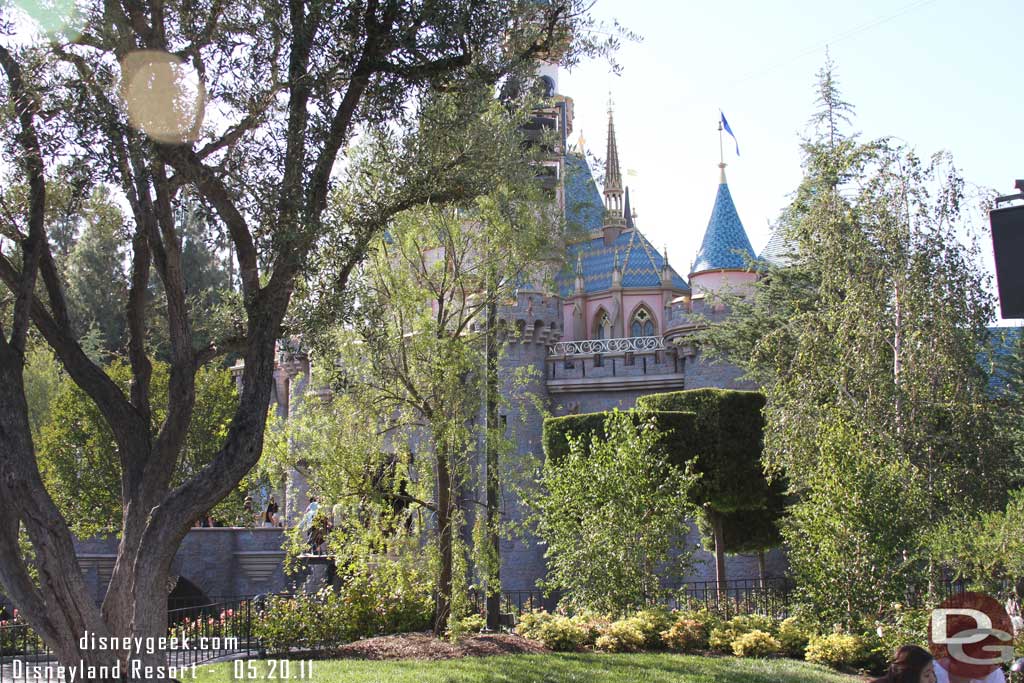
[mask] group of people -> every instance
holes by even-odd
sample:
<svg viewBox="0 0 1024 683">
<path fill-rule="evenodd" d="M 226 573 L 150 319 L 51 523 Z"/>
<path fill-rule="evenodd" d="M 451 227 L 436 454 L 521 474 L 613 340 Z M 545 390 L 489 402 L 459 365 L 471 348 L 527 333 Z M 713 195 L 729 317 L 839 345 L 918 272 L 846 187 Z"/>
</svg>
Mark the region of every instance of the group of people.
<svg viewBox="0 0 1024 683">
<path fill-rule="evenodd" d="M 256 526 L 267 528 L 281 527 L 283 524 L 279 516 L 279 508 L 274 495 L 271 495 L 265 507 L 256 520 Z M 251 495 L 247 495 L 244 504 L 244 509 L 250 518 L 255 517 L 254 508 L 254 503 Z"/>
</svg>

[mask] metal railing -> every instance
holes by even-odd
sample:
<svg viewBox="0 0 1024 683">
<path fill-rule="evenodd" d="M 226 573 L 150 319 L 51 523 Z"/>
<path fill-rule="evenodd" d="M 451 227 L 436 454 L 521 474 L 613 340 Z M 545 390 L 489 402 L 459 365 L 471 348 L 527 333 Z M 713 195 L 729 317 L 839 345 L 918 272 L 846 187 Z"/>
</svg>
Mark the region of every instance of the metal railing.
<svg viewBox="0 0 1024 683">
<path fill-rule="evenodd" d="M 167 653 L 167 664 L 179 669 L 235 655 L 251 656 L 260 653 L 260 648 L 253 632 L 253 620 L 256 615 L 258 598 L 245 597 L 211 600 L 168 610 L 168 637 L 178 639 Z M 29 625 L 14 619 L 0 624 L 0 681 L 13 681 L 15 661 L 40 666 L 48 673 L 56 666 L 56 658 L 51 650 Z"/>
<path fill-rule="evenodd" d="M 548 347 L 548 357 L 556 357 L 620 353 L 630 352 L 634 353 L 653 352 L 665 349 L 664 338 L 659 336 L 650 336 L 646 337 L 635 337 L 585 340 L 557 342 Z"/>
<path fill-rule="evenodd" d="M 759 614 L 782 618 L 789 616 L 792 593 L 795 587 L 791 579 L 785 578 L 767 578 L 763 580 L 757 579 L 744 579 L 723 581 L 697 581 L 683 583 L 675 593 L 675 598 L 670 601 L 669 607 L 675 609 L 707 609 L 726 618 L 746 614 Z"/>
</svg>

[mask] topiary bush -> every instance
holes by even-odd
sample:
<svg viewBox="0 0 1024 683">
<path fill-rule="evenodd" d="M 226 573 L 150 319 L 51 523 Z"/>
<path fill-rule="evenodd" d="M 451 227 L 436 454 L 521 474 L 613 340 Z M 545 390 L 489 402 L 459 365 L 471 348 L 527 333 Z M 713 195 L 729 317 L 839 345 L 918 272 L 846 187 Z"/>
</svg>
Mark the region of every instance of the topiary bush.
<svg viewBox="0 0 1024 683">
<path fill-rule="evenodd" d="M 633 617 L 612 622 L 597 639 L 595 645 L 596 649 L 607 652 L 635 652 L 643 649 L 646 639 L 644 633 L 644 625 L 643 620 Z"/>
<path fill-rule="evenodd" d="M 740 636 L 732 642 L 732 651 L 736 656 L 745 657 L 765 657 L 779 653 L 781 649 L 780 641 L 767 632 L 755 629 Z"/>
<path fill-rule="evenodd" d="M 806 650 L 805 659 L 809 662 L 826 665 L 836 668 L 857 668 L 865 664 L 871 657 L 870 648 L 863 637 L 851 634 L 841 633 L 811 636 Z"/>
<path fill-rule="evenodd" d="M 660 633 L 663 646 L 670 649 L 685 652 L 695 652 L 708 648 L 708 631 L 704 624 L 692 618 L 682 617 L 676 620 L 669 629 Z"/>
</svg>

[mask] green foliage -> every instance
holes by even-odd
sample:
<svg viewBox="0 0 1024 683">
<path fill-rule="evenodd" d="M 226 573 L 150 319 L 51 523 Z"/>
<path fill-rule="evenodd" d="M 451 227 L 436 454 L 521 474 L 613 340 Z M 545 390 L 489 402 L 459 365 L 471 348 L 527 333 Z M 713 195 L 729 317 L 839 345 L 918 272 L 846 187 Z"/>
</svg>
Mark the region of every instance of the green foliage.
<svg viewBox="0 0 1024 683">
<path fill-rule="evenodd" d="M 632 414 L 615 411 L 608 415 L 602 433 L 570 437 L 569 453 L 559 460 L 547 459 L 541 478 L 542 494 L 533 504 L 537 532 L 547 545 L 548 586 L 565 592 L 565 605 L 620 615 L 649 604 L 664 596 L 663 578 L 681 575 L 691 557 L 688 551 L 673 555 L 673 539 L 685 536 L 690 509 L 684 502 L 693 477 L 671 462 L 655 420 L 642 414 L 638 421 Z"/>
<path fill-rule="evenodd" d="M 736 638 L 732 643 L 733 654 L 742 657 L 765 657 L 779 653 L 782 647 L 780 641 L 769 633 L 758 629 L 754 629 Z"/>
<path fill-rule="evenodd" d="M 816 635 L 810 638 L 806 651 L 805 657 L 808 662 L 839 668 L 858 668 L 870 661 L 872 656 L 870 645 L 864 637 L 846 633 L 832 633 L 827 635 Z"/>
<path fill-rule="evenodd" d="M 787 656 L 802 659 L 805 655 L 806 649 L 814 630 L 798 617 L 794 616 L 785 619 L 779 624 L 777 636 L 780 644 L 780 651 Z"/>
<path fill-rule="evenodd" d="M 820 107 L 813 121 L 816 128 L 804 143 L 804 178 L 776 227 L 792 253 L 785 268 L 768 268 L 747 302 L 727 301 L 737 315 L 709 329 L 702 346 L 743 366 L 762 382 L 766 396 L 764 461 L 773 474 L 784 474 L 799 501 L 783 534 L 800 588 L 824 619 L 840 621 L 853 628 L 870 623 L 909 586 L 919 591 L 937 579 L 940 554 L 926 543 L 945 522 L 1004 507 L 1008 487 L 1020 479 L 1020 456 L 999 427 L 998 406 L 988 391 L 988 370 L 981 365 L 995 311 L 968 206 L 967 186 L 947 154 L 922 159 L 913 149 L 887 138 L 863 142 L 843 132 L 850 107 L 842 100 L 830 65 L 819 76 Z"/>
<path fill-rule="evenodd" d="M 475 634 L 480 632 L 486 627 L 486 618 L 480 614 L 471 614 L 465 617 L 457 618 L 453 617 L 451 621 L 451 625 L 447 634 L 448 638 L 452 640 L 457 640 L 466 635 Z"/>
<path fill-rule="evenodd" d="M 893 606 L 892 613 L 883 621 L 877 622 L 876 627 L 877 638 L 874 646 L 876 658 L 880 661 L 889 661 L 898 648 L 904 645 L 916 645 L 928 649 L 928 631 L 932 609 L 907 607 L 897 602 Z"/>
<path fill-rule="evenodd" d="M 739 615 L 711 629 L 709 636 L 709 647 L 714 651 L 732 653 L 732 644 L 744 634 L 757 630 L 773 634 L 777 633 L 777 623 L 771 617 L 754 614 L 749 615 Z"/>
<path fill-rule="evenodd" d="M 538 641 L 553 651 L 577 651 L 585 647 L 593 645 L 598 635 L 598 630 L 588 616 L 580 615 L 571 617 L 559 614 L 552 614 L 542 610 L 522 614 L 515 631 L 523 637 Z"/>
<path fill-rule="evenodd" d="M 668 630 L 661 632 L 660 636 L 665 647 L 683 652 L 694 652 L 706 649 L 708 645 L 708 630 L 704 623 L 692 618 L 678 617 Z"/>
<path fill-rule="evenodd" d="M 644 647 L 648 649 L 656 648 L 661 646 L 661 633 L 671 627 L 675 621 L 675 615 L 663 608 L 650 608 L 637 612 L 633 617 L 644 638 Z"/>
<path fill-rule="evenodd" d="M 590 440 L 590 436 L 602 434 L 609 415 L 608 411 L 555 417 L 549 417 L 544 420 L 542 434 L 543 451 L 548 461 L 560 462 L 570 451 L 571 437 L 583 438 L 585 446 Z M 629 413 L 637 424 L 644 419 L 652 419 L 663 435 L 664 448 L 672 464 L 684 469 L 694 456 L 693 436 L 696 426 L 696 416 L 693 412 L 653 409 L 637 411 Z"/>
<path fill-rule="evenodd" d="M 339 592 L 326 588 L 314 594 L 301 594 L 294 597 L 271 596 L 254 621 L 254 634 L 270 652 L 287 652 L 291 647 L 320 648 L 336 647 L 361 638 L 394 633 L 425 630 L 430 626 L 433 606 L 428 584 L 415 590 L 403 590 L 377 577 L 363 574 L 351 578 Z"/>
<path fill-rule="evenodd" d="M 636 652 L 645 648 L 646 640 L 643 623 L 636 617 L 630 617 L 613 622 L 605 628 L 595 642 L 595 648 L 600 651 L 613 652 Z"/>
<path fill-rule="evenodd" d="M 70 378 L 62 376 L 55 396 L 50 403 L 48 418 L 40 429 L 37 445 L 40 468 L 44 483 L 76 534 L 85 537 L 119 528 L 122 512 L 119 456 L 112 433 L 96 406 Z M 237 402 L 237 390 L 233 379 L 227 371 L 205 368 L 197 373 L 195 415 L 190 425 L 185 444 L 174 478 L 175 484 L 194 474 L 213 458 L 222 445 Z M 212 510 L 213 517 L 229 525 L 245 519 L 244 498 L 252 481 L 244 480 L 242 484 Z M 154 363 L 152 382 L 153 407 L 152 428 L 155 437 L 166 412 L 168 370 L 166 364 Z M 128 365 L 116 361 L 106 368 L 112 379 L 126 388 L 131 379 Z"/>
<path fill-rule="evenodd" d="M 925 474 L 894 456 L 891 450 L 878 449 L 869 438 L 837 414 L 828 422 L 823 421 L 818 434 L 814 484 L 792 508 L 784 529 L 792 571 L 802 597 L 812 604 L 822 623 L 842 623 L 852 628 L 872 623 L 874 616 L 883 613 L 889 604 L 901 600 L 913 578 L 917 549 L 916 533 L 926 523 L 927 505 L 923 495 Z"/>
<path fill-rule="evenodd" d="M 764 396 L 757 392 L 716 389 L 697 389 L 644 396 L 637 400 L 638 407 L 658 411 L 680 411 L 696 413 L 692 450 L 697 456 L 694 469 L 702 476 L 692 491 L 692 498 L 697 505 L 708 505 L 717 512 L 724 513 L 761 507 L 768 491 L 760 463 L 763 435 L 763 418 Z"/>
</svg>

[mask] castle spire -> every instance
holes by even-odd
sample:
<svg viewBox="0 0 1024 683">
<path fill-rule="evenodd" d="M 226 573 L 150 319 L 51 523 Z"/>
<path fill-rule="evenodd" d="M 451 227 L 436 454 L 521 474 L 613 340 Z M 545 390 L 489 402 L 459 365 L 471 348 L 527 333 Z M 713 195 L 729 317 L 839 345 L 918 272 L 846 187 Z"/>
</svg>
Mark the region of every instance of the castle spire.
<svg viewBox="0 0 1024 683">
<path fill-rule="evenodd" d="M 626 226 L 626 222 L 623 212 L 623 190 L 611 102 L 609 97 L 607 150 L 604 189 L 605 214 L 604 218 L 603 233 L 606 244 L 610 244 L 623 230 Z"/>
<path fill-rule="evenodd" d="M 622 208 L 621 204 L 623 191 L 622 180 L 616 140 L 612 107 L 609 101 L 607 143 L 604 193 L 606 201 L 606 209 L 616 209 L 621 213 Z M 610 200 L 618 199 L 618 204 L 612 204 Z"/>
</svg>

